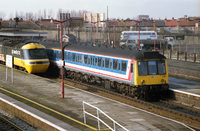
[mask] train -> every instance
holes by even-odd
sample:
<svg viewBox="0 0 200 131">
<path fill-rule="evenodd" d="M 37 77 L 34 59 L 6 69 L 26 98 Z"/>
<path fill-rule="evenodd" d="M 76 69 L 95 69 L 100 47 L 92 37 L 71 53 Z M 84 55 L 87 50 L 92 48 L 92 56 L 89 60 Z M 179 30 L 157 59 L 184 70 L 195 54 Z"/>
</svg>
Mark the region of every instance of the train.
<svg viewBox="0 0 200 131">
<path fill-rule="evenodd" d="M 0 39 L 0 62 L 5 64 L 6 62 L 6 55 L 10 55 L 14 58 L 13 63 L 14 68 L 16 68 L 27 72 L 33 74 L 42 73 L 46 72 L 49 67 L 50 63 L 49 59 L 48 59 L 45 47 L 37 42 L 31 41 L 32 40 L 10 39 Z"/>
<path fill-rule="evenodd" d="M 113 48 L 105 46 L 94 46 L 86 44 L 75 44 L 63 43 L 63 52 L 64 62 L 62 62 L 61 57 L 61 52 L 60 43 L 52 42 L 43 42 L 42 44 L 47 48 L 47 54 L 52 66 L 56 67 L 60 70 L 63 65 L 64 69 L 64 75 L 69 78 L 81 81 L 103 85 L 104 88 L 109 89 L 113 89 L 125 95 L 128 95 L 135 98 L 143 98 L 147 99 L 166 93 L 169 87 L 168 82 L 168 73 L 166 57 L 158 52 L 154 52 L 145 50 L 130 49 L 122 48 Z"/>
</svg>

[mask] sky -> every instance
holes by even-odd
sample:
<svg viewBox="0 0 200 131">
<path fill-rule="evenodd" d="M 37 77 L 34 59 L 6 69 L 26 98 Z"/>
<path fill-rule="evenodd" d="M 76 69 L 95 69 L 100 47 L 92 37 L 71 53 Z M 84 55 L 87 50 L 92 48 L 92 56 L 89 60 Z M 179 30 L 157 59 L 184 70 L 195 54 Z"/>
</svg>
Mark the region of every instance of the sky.
<svg viewBox="0 0 200 131">
<path fill-rule="evenodd" d="M 0 0 L 0 19 L 3 15 L 3 19 L 8 19 L 15 16 L 16 10 L 20 15 L 20 12 L 27 12 L 38 13 L 40 9 L 42 11 L 45 9 L 48 13 L 51 9 L 54 13 L 54 18 L 59 9 L 68 10 L 73 10 L 77 11 L 82 10 L 86 10 L 92 13 L 105 13 L 107 17 L 107 6 L 108 8 L 108 17 L 110 18 L 114 18 L 118 19 L 135 18 L 139 15 L 149 15 L 151 19 L 152 18 L 156 19 L 160 18 L 162 19 L 166 18 L 171 19 L 172 17 L 177 18 L 184 17 L 184 15 L 191 16 L 200 16 L 200 0 Z"/>
</svg>

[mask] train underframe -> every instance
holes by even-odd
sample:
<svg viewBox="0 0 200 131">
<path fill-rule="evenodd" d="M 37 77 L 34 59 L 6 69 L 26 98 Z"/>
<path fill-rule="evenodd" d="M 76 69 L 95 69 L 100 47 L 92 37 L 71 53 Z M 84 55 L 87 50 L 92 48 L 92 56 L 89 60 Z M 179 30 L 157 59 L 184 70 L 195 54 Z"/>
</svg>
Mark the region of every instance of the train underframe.
<svg viewBox="0 0 200 131">
<path fill-rule="evenodd" d="M 111 81 L 113 80 L 105 79 L 100 77 L 92 76 L 94 75 L 85 74 L 78 72 L 77 72 L 70 70 L 65 70 L 64 72 L 64 76 L 71 79 L 83 82 L 91 83 L 92 84 L 96 84 L 103 87 L 107 89 L 113 89 L 122 94 L 125 95 L 133 97 L 137 99 L 141 98 L 144 99 L 148 99 L 148 100 L 153 98 L 153 99 L 157 98 L 156 99 L 161 97 L 164 96 L 168 89 L 168 84 L 160 85 L 144 85 L 134 86 L 127 84 L 122 83 L 115 81 Z"/>
</svg>

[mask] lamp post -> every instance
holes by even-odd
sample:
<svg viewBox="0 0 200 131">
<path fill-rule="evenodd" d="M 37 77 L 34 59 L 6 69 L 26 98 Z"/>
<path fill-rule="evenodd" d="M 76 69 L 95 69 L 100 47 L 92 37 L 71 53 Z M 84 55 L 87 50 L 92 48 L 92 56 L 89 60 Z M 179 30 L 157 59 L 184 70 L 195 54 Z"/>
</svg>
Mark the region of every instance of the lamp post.
<svg viewBox="0 0 200 131">
<path fill-rule="evenodd" d="M 115 23 L 113 22 L 110 23 L 113 25 L 114 29 L 114 49 L 115 47 Z"/>
<path fill-rule="evenodd" d="M 140 23 L 144 22 L 143 21 L 142 19 L 142 21 L 138 20 L 132 20 L 135 21 L 137 24 L 138 22 L 138 29 L 139 27 L 138 32 L 138 49 L 140 49 Z"/>
<path fill-rule="evenodd" d="M 71 20 L 72 19 L 63 20 L 65 21 L 60 21 L 52 19 L 52 21 L 60 24 L 60 36 L 61 50 L 61 61 L 62 59 L 61 67 L 62 65 L 61 70 L 61 74 L 62 78 L 61 85 L 61 98 L 64 98 L 64 77 L 63 73 L 64 69 L 64 63 L 63 50 L 62 35 L 62 25 L 63 23 Z"/>
<path fill-rule="evenodd" d="M 99 22 L 91 22 L 94 26 L 94 47 L 95 45 L 95 24 Z"/>
<path fill-rule="evenodd" d="M 154 51 L 156 51 L 156 45 L 155 36 L 156 27 L 155 23 L 156 25 L 155 21 L 155 19 L 152 23 L 154 24 Z"/>
</svg>

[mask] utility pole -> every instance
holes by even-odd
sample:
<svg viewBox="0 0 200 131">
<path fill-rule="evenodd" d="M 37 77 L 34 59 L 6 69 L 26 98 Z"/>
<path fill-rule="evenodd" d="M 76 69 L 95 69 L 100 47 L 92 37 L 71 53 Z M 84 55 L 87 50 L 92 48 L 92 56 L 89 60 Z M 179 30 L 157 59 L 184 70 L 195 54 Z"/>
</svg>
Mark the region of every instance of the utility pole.
<svg viewBox="0 0 200 131">
<path fill-rule="evenodd" d="M 110 35 L 108 23 L 108 5 L 107 7 L 107 23 L 108 35 L 108 43 L 110 46 Z"/>
</svg>

